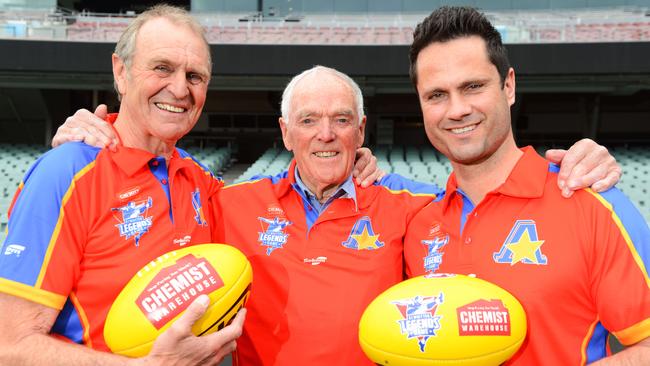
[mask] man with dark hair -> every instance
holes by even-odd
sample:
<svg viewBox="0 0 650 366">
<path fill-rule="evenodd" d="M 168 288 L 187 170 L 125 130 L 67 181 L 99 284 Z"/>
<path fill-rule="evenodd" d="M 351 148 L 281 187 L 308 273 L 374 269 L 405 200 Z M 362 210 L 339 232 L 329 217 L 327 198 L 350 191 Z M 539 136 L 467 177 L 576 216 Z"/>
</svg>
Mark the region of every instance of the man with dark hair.
<svg viewBox="0 0 650 366">
<path fill-rule="evenodd" d="M 650 261 L 650 231 L 645 221 L 626 197 L 615 188 L 599 193 L 588 189 L 576 191 L 571 199 L 565 199 L 556 184 L 558 167 L 539 157 L 530 146 L 520 149 L 516 146 L 511 128 L 510 106 L 515 102 L 515 73 L 508 65 L 506 52 L 498 33 L 485 17 L 475 9 L 462 7 L 441 7 L 416 27 L 411 53 L 411 76 L 418 93 L 428 138 L 435 147 L 450 159 L 453 168 L 444 197 L 425 208 L 412 221 L 405 240 L 405 258 L 411 274 L 442 272 L 474 274 L 507 289 L 524 305 L 528 318 L 528 333 L 521 350 L 507 363 L 513 365 L 582 365 L 596 361 L 600 365 L 647 365 L 650 360 L 650 283 L 647 272 Z M 611 333 L 629 348 L 608 358 L 607 339 Z"/>
</svg>

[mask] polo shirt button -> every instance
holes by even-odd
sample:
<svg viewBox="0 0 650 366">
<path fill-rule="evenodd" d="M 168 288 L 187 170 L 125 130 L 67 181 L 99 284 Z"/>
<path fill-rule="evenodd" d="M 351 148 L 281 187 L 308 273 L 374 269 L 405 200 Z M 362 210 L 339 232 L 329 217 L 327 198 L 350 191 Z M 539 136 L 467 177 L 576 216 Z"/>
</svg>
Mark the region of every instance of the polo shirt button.
<svg viewBox="0 0 650 366">
<path fill-rule="evenodd" d="M 158 166 L 159 164 L 157 160 L 153 160 L 151 164 L 153 165 L 151 166 Z"/>
<path fill-rule="evenodd" d="M 471 237 L 467 237 L 465 240 L 465 242 L 466 244 L 470 244 L 472 240 Z"/>
<path fill-rule="evenodd" d="M 161 182 L 164 186 L 165 185 L 167 184 L 167 180 L 163 178 L 162 180 L 161 178 Z"/>
<path fill-rule="evenodd" d="M 473 216 L 476 217 L 478 216 L 478 213 L 476 212 L 475 211 Z"/>
</svg>

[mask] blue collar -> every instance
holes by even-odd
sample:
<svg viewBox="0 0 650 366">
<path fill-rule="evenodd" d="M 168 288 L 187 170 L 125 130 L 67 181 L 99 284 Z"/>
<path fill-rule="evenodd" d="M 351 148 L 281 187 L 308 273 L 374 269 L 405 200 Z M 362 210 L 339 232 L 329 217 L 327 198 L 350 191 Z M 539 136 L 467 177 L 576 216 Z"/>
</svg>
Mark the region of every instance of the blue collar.
<svg viewBox="0 0 650 366">
<path fill-rule="evenodd" d="M 355 186 L 351 175 L 340 185 L 338 189 L 325 203 L 321 204 L 313 193 L 309 190 L 301 179 L 300 175 L 296 164 L 295 171 L 295 176 L 296 186 L 293 188 L 317 211 L 319 215 L 337 198 L 351 198 L 355 203 L 355 208 L 358 212 L 358 207 Z"/>
</svg>

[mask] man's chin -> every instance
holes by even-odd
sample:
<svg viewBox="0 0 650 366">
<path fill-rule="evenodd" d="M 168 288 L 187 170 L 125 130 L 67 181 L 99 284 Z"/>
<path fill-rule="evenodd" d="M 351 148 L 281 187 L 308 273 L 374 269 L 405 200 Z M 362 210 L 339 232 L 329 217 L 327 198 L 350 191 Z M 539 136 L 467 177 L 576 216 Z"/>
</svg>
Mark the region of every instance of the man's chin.
<svg viewBox="0 0 650 366">
<path fill-rule="evenodd" d="M 458 164 L 470 166 L 479 164 L 485 161 L 489 156 L 481 151 L 456 151 L 451 153 L 447 156 L 450 161 Z"/>
</svg>

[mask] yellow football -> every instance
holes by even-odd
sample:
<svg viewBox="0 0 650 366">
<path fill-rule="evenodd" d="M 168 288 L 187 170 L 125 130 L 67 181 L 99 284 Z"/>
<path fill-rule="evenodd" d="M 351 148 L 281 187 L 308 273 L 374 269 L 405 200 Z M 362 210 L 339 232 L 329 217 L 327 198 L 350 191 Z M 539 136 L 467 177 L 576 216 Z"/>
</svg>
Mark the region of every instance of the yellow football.
<svg viewBox="0 0 650 366">
<path fill-rule="evenodd" d="M 436 274 L 412 278 L 395 285 L 384 292 L 371 302 L 363 314 L 359 326 L 359 342 L 366 355 L 374 362 L 381 365 L 404 366 L 434 365 L 497 366 L 509 359 L 519 348 L 524 340 L 527 329 L 525 312 L 518 300 L 505 290 L 489 282 L 477 278 L 451 274 Z"/>
<path fill-rule="evenodd" d="M 112 352 L 126 356 L 139 357 L 148 354 L 156 338 L 169 327 L 198 296 L 206 293 L 210 299 L 210 304 L 206 312 L 192 327 L 193 333 L 198 336 L 214 332 L 224 327 L 244 305 L 248 298 L 252 276 L 252 268 L 246 257 L 237 249 L 231 246 L 222 244 L 200 244 L 172 251 L 165 254 L 152 261 L 140 270 L 126 285 L 112 304 L 106 319 L 104 330 L 104 338 Z"/>
</svg>

